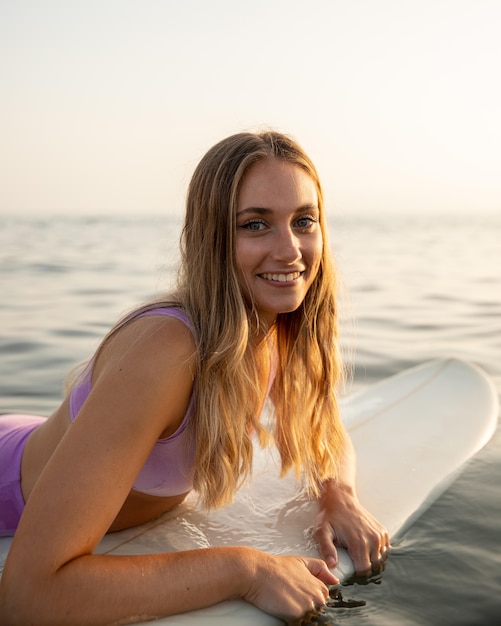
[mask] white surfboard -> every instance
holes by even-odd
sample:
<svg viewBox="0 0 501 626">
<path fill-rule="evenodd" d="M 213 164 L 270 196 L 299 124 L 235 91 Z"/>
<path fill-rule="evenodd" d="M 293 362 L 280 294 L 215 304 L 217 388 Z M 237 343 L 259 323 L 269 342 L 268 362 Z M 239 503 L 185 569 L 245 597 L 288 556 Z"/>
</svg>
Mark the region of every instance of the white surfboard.
<svg viewBox="0 0 501 626">
<path fill-rule="evenodd" d="M 455 359 L 433 361 L 398 374 L 342 401 L 342 415 L 357 452 L 358 466 L 357 489 L 361 501 L 388 529 L 392 540 L 401 534 L 447 487 L 461 468 L 493 435 L 498 420 L 498 396 L 492 381 L 477 366 Z M 239 493 L 233 506 L 207 514 L 198 510 L 190 498 L 173 512 L 150 524 L 105 536 L 98 549 L 99 554 L 142 554 L 226 545 L 247 545 L 276 554 L 296 554 L 319 556 L 310 533 L 317 505 L 309 500 L 291 477 L 280 480 L 276 453 L 256 447 L 253 478 Z M 280 625 L 281 621 L 242 601 L 230 601 L 206 609 L 160 619 L 154 623 L 171 626 L 265 626 Z M 353 565 L 345 550 L 339 549 L 340 562 L 334 573 L 342 580 L 353 574 Z M 4 560 L 10 540 L 2 539 L 0 543 L 0 559 Z"/>
</svg>

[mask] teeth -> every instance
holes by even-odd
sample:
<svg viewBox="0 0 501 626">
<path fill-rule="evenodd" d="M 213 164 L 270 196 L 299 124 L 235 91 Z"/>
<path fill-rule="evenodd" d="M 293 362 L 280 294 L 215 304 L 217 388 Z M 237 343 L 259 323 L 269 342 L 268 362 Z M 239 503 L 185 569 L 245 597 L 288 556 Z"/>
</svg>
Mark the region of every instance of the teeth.
<svg viewBox="0 0 501 626">
<path fill-rule="evenodd" d="M 294 280 L 298 278 L 301 274 L 300 272 L 293 272 L 295 273 L 283 274 L 274 274 L 268 273 L 262 274 L 262 277 L 267 280 L 270 280 L 278 282 L 289 282 Z"/>
</svg>

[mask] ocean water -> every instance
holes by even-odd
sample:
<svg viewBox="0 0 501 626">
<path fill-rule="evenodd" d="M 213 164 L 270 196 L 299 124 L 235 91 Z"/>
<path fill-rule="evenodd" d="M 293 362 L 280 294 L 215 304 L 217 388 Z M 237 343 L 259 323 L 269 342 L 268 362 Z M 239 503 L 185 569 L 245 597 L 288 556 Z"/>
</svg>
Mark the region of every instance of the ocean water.
<svg viewBox="0 0 501 626">
<path fill-rule="evenodd" d="M 501 393 L 501 216 L 341 216 L 331 218 L 330 244 L 336 255 L 343 280 L 342 310 L 343 350 L 354 371 L 349 390 L 357 390 L 409 367 L 437 357 L 456 356 L 476 362 L 490 374 Z M 105 332 L 122 314 L 145 299 L 169 288 L 173 283 L 181 219 L 170 217 L 112 218 L 0 218 L 0 412 L 31 412 L 49 415 L 62 398 L 65 376 L 72 367 L 90 356 Z M 395 547 L 384 574 L 363 584 L 357 583 L 342 588 L 343 596 L 354 600 L 361 606 L 333 608 L 322 618 L 322 624 L 380 626 L 425 625 L 488 625 L 501 623 L 501 437 L 499 427 L 491 441 L 467 466 L 450 488 L 422 515 Z"/>
</svg>

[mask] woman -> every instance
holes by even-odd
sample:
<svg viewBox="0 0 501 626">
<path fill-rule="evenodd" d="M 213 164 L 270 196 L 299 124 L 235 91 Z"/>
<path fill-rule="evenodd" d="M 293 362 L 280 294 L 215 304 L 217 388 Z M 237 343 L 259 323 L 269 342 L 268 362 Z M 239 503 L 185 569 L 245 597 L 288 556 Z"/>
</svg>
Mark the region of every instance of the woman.
<svg viewBox="0 0 501 626">
<path fill-rule="evenodd" d="M 328 248 L 321 186 L 314 166 L 294 140 L 275 132 L 258 134 L 244 133 L 227 138 L 209 150 L 197 167 L 189 187 L 177 292 L 131 313 L 110 332 L 57 411 L 48 419 L 10 415 L 0 419 L 3 468 L 0 475 L 3 532 L 16 532 L 0 585 L 0 608 L 4 624 L 98 624 L 123 623 L 188 611 L 238 596 L 289 622 L 322 605 L 336 577 L 327 569 L 337 563 L 336 544 L 347 547 L 359 573 L 367 573 L 386 556 L 389 540 L 385 530 L 358 502 L 354 485 L 355 462 L 351 444 L 341 425 L 334 389 L 342 374 L 338 352 L 335 275 Z M 320 506 L 314 533 L 324 560 L 295 557 L 276 557 L 250 548 L 230 547 L 131 557 L 92 554 L 105 533 L 143 523 L 177 506 L 193 487 L 206 507 L 217 507 L 229 502 L 251 468 L 253 430 L 263 444 L 272 437 L 280 451 L 283 474 L 291 469 L 302 476 Z M 263 403 L 268 394 L 275 406 L 276 426 L 271 434 L 258 422 Z"/>
</svg>

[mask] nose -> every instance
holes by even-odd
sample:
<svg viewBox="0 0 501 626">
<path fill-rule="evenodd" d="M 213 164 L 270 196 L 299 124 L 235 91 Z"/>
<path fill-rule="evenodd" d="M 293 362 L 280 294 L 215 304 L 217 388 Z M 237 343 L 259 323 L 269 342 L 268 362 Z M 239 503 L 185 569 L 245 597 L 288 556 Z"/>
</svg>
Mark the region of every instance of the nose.
<svg viewBox="0 0 501 626">
<path fill-rule="evenodd" d="M 276 261 L 279 261 L 291 265 L 296 262 L 302 257 L 299 239 L 290 227 L 287 227 L 279 230 L 276 235 L 273 247 L 273 255 Z"/>
</svg>

